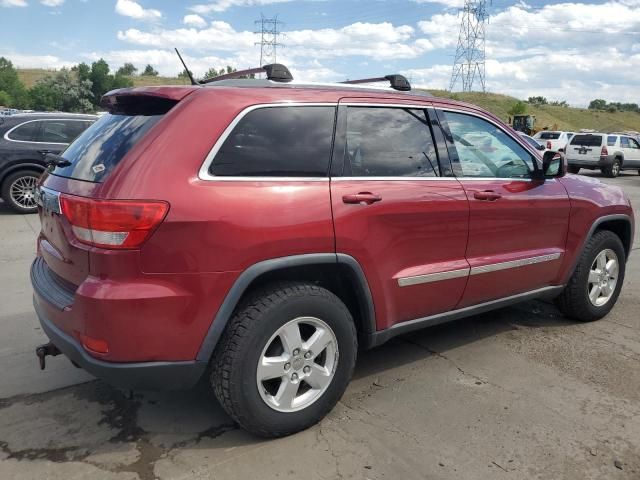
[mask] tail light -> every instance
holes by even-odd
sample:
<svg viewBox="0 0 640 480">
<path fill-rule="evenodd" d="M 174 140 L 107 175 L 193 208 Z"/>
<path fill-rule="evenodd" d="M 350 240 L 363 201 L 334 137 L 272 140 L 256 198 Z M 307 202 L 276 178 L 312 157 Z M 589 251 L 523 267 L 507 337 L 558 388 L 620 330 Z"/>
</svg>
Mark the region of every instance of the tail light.
<svg viewBox="0 0 640 480">
<path fill-rule="evenodd" d="M 134 249 L 140 247 L 150 236 L 164 219 L 169 209 L 168 203 L 160 201 L 114 200 L 101 200 L 62 194 L 60 200 L 62 213 L 70 223 L 74 234 L 80 242 L 97 247 L 113 249 Z"/>
<path fill-rule="evenodd" d="M 552 145 L 551 141 L 547 141 L 546 146 L 546 148 L 550 150 L 552 149 Z"/>
<path fill-rule="evenodd" d="M 603 146 L 601 150 L 601 154 L 599 155 L 603 156 L 607 156 L 608 154 L 608 150 L 606 146 Z"/>
</svg>

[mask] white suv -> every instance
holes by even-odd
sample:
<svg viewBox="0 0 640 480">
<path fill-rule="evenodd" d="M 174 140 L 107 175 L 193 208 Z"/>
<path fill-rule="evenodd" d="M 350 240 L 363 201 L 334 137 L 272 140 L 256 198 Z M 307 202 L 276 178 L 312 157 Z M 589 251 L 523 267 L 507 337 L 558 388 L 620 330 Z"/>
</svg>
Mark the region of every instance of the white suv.
<svg viewBox="0 0 640 480">
<path fill-rule="evenodd" d="M 567 145 L 573 136 L 574 132 L 554 131 L 550 131 L 544 130 L 537 133 L 532 137 L 548 150 L 559 152 L 565 152 Z"/>
<path fill-rule="evenodd" d="M 576 134 L 572 139 L 566 149 L 566 154 L 570 173 L 578 173 L 581 168 L 593 169 L 600 168 L 603 174 L 609 177 L 615 177 L 624 169 L 637 169 L 640 174 L 640 143 L 631 136 L 617 134 L 589 133 L 587 134 Z"/>
</svg>

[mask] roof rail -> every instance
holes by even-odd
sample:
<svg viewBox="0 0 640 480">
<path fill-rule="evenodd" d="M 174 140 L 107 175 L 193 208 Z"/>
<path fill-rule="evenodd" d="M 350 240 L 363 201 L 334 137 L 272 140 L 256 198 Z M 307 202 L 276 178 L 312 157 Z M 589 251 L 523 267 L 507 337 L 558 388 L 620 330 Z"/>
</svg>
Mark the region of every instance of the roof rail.
<svg viewBox="0 0 640 480">
<path fill-rule="evenodd" d="M 260 67 L 233 72 L 206 79 L 199 83 L 204 84 L 222 80 L 244 77 L 254 74 L 266 73 L 267 79 L 278 82 L 289 82 L 293 80 L 293 77 L 287 67 L 281 64 L 269 64 L 262 67 Z"/>
<path fill-rule="evenodd" d="M 348 84 L 357 84 L 378 82 L 385 81 L 389 81 L 392 88 L 399 91 L 411 91 L 411 86 L 408 80 L 403 75 L 395 74 L 391 75 L 387 75 L 383 77 L 369 78 L 365 79 L 349 80 L 341 82 L 339 83 Z"/>
</svg>

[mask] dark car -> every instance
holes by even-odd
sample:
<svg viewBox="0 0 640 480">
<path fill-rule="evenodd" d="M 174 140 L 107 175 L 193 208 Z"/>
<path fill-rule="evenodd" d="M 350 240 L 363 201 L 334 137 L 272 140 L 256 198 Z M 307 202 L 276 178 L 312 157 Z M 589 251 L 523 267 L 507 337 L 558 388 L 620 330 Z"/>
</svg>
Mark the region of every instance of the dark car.
<svg viewBox="0 0 640 480">
<path fill-rule="evenodd" d="M 262 436 L 283 436 L 317 423 L 339 401 L 352 375 L 358 350 L 376 346 L 399 334 L 538 297 L 555 298 L 564 315 L 583 322 L 602 318 L 614 307 L 624 280 L 626 260 L 633 244 L 634 218 L 630 203 L 621 189 L 583 176 L 565 175 L 567 166 L 560 154 L 550 151 L 541 154 L 494 115 L 471 105 L 414 92 L 406 93 L 348 85 L 287 84 L 273 79 L 218 80 L 206 86 L 152 87 L 116 90 L 105 95 L 101 104 L 109 111 L 79 137 L 62 155 L 67 162 L 45 173 L 38 188 L 41 229 L 31 273 L 35 309 L 50 343 L 35 350 L 44 368 L 46 356 L 62 352 L 77 365 L 114 384 L 135 388 L 186 388 L 207 377 L 224 409 L 245 429 Z"/>
<path fill-rule="evenodd" d="M 22 114 L 0 117 L 0 182 L 2 198 L 8 206 L 20 213 L 34 213 L 37 209 L 34 193 L 37 180 L 45 168 L 45 157 L 47 153 L 57 154 L 63 151 L 73 140 L 96 120 L 98 116 L 61 113 L 44 113 L 40 114 Z"/>
</svg>

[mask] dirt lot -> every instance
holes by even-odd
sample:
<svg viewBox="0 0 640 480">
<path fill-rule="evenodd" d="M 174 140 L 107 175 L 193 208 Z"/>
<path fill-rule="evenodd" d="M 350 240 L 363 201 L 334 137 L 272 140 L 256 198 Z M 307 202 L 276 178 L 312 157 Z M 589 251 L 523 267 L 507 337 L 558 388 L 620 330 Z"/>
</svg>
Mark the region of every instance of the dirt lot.
<svg viewBox="0 0 640 480">
<path fill-rule="evenodd" d="M 61 357 L 50 360 L 46 372 L 39 371 L 33 349 L 45 339 L 32 310 L 28 268 L 33 257 L 38 217 L 12 215 L 0 204 L 0 370 L 0 479 L 227 479 L 327 479 L 340 478 L 395 479 L 450 478 L 630 479 L 640 479 L 640 243 L 629 261 L 625 286 L 616 308 L 606 319 L 585 325 L 566 321 L 550 303 L 531 302 L 398 338 L 382 347 L 360 355 L 355 377 L 340 403 L 322 423 L 301 434 L 274 441 L 261 441 L 236 428 L 205 387 L 184 393 L 121 392 L 93 379 Z M 640 176 L 629 173 L 609 182 L 622 186 L 632 198 L 636 211 L 640 212 Z"/>
</svg>

